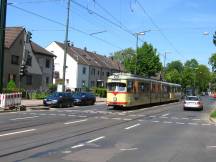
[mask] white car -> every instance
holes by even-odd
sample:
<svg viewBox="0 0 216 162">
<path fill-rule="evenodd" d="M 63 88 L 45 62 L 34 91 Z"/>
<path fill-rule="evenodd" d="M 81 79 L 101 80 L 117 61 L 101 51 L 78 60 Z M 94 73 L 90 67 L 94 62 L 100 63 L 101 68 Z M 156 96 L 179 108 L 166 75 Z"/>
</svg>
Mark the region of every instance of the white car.
<svg viewBox="0 0 216 162">
<path fill-rule="evenodd" d="M 184 102 L 183 109 L 186 110 L 192 109 L 195 110 L 201 110 L 199 111 L 203 110 L 203 104 L 200 98 L 201 97 L 195 96 L 186 96 Z"/>
</svg>

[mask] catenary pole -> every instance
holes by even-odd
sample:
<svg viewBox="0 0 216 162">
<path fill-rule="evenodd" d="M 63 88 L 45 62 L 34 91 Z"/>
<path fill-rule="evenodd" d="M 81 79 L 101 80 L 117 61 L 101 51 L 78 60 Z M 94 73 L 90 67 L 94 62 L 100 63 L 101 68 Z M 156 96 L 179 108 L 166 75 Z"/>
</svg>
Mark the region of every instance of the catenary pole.
<svg viewBox="0 0 216 162">
<path fill-rule="evenodd" d="M 5 36 L 6 20 L 6 14 L 7 4 L 7 0 L 1 0 L 1 5 L 0 9 L 1 7 L 0 14 L 0 92 L 2 92 L 3 88 L 3 83 L 4 67 L 4 48 Z"/>
<path fill-rule="evenodd" d="M 67 67 L 66 64 L 66 59 L 68 48 L 68 42 L 69 44 L 68 39 L 68 35 L 69 23 L 70 9 L 70 1 L 72 0 L 68 0 L 67 9 L 67 14 L 66 27 L 65 40 L 64 45 L 65 43 L 64 51 L 64 55 L 63 70 L 63 83 L 62 90 L 64 93 L 65 89 L 65 81 L 66 67 Z"/>
</svg>

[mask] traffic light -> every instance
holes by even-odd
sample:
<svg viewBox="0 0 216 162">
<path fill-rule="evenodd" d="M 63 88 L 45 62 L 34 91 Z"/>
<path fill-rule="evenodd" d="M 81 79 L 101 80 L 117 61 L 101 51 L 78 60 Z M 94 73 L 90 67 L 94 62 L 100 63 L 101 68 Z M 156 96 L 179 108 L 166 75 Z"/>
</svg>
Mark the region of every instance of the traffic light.
<svg viewBox="0 0 216 162">
<path fill-rule="evenodd" d="M 26 75 L 28 71 L 27 70 L 27 66 L 25 65 L 21 65 L 20 68 L 20 74 L 19 72 L 20 76 L 25 76 Z"/>
<path fill-rule="evenodd" d="M 213 42 L 216 47 L 216 31 L 215 34 L 213 36 Z"/>
<path fill-rule="evenodd" d="M 27 32 L 26 41 L 28 43 L 29 43 L 32 37 L 32 33 L 31 32 Z"/>
</svg>

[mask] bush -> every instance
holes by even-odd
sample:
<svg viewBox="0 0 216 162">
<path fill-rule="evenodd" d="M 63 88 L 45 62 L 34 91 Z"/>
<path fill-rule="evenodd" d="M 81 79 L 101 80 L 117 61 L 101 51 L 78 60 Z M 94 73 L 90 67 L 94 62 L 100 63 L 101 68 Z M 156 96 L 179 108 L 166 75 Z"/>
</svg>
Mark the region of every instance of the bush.
<svg viewBox="0 0 216 162">
<path fill-rule="evenodd" d="M 107 96 L 107 90 L 104 88 L 94 88 L 93 91 L 95 95 L 101 97 L 106 98 Z"/>
<path fill-rule="evenodd" d="M 15 82 L 12 80 L 10 80 L 7 85 L 6 89 L 3 89 L 3 93 L 8 93 L 19 92 L 20 91 L 16 86 Z"/>
<path fill-rule="evenodd" d="M 55 84 L 50 84 L 48 85 L 49 91 L 49 92 L 53 93 L 51 92 L 56 92 L 57 90 L 57 85 Z"/>
<path fill-rule="evenodd" d="M 44 92 L 34 92 L 31 94 L 31 98 L 34 99 L 43 99 L 48 96 L 48 93 Z"/>
</svg>

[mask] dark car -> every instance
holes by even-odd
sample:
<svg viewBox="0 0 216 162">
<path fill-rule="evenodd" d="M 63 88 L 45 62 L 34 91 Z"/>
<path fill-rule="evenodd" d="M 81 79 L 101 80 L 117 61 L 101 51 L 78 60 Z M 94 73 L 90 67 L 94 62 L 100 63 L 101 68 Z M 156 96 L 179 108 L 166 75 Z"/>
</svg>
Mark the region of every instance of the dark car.
<svg viewBox="0 0 216 162">
<path fill-rule="evenodd" d="M 74 93 L 73 95 L 74 101 L 74 105 L 94 105 L 95 101 L 96 103 L 96 99 L 95 95 L 94 95 L 91 93 L 84 92 L 80 92 L 78 93 Z"/>
<path fill-rule="evenodd" d="M 64 92 L 54 92 L 43 100 L 43 104 L 46 106 L 53 106 L 62 108 L 63 107 L 69 107 L 73 106 L 73 95 L 72 93 Z"/>
</svg>

